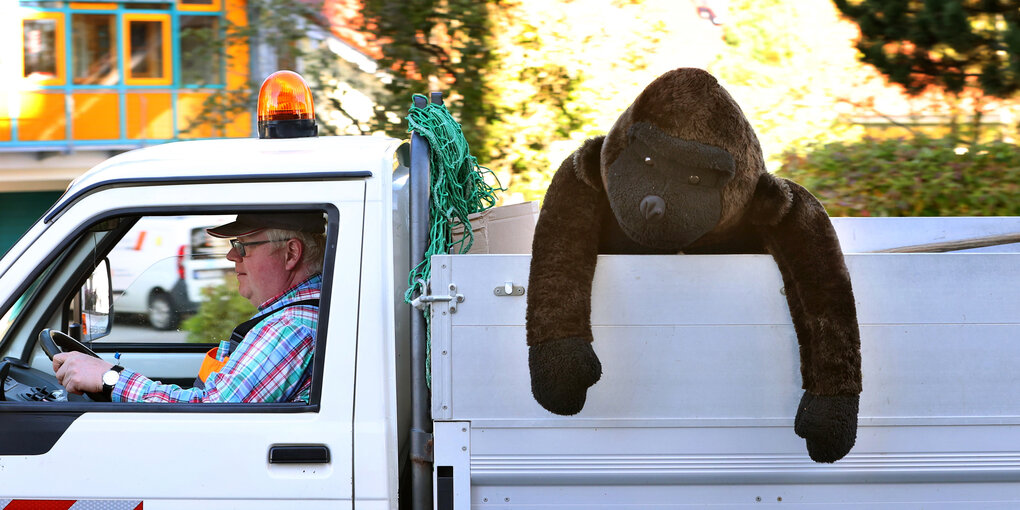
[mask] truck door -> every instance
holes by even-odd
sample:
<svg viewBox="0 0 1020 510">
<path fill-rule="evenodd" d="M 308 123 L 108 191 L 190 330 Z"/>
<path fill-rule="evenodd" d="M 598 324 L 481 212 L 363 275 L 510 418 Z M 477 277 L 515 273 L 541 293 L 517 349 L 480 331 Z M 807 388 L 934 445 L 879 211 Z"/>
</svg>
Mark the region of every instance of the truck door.
<svg viewBox="0 0 1020 510">
<path fill-rule="evenodd" d="M 51 211 L 50 225 L 0 279 L 0 351 L 5 392 L 0 411 L 0 498 L 118 501 L 112 508 L 134 508 L 140 504 L 162 508 L 289 508 L 352 508 L 352 421 L 356 324 L 364 208 L 365 180 L 340 177 L 334 180 L 319 176 L 314 184 L 292 181 L 125 186 L 104 188 L 85 194 L 62 210 Z M 321 211 L 328 219 L 321 302 L 311 372 L 311 388 L 307 402 L 259 403 L 129 403 L 97 402 L 63 392 L 37 339 L 43 330 L 57 330 L 86 341 L 102 357 L 112 362 L 119 353 L 119 363 L 151 378 L 187 384 L 196 374 L 205 350 L 218 339 L 187 340 L 183 332 L 175 339 L 143 322 L 134 324 L 116 314 L 116 299 L 109 318 L 98 318 L 99 311 L 83 319 L 83 301 L 103 301 L 105 292 L 80 291 L 97 267 L 105 271 L 104 260 L 138 219 L 178 215 L 218 217 L 244 212 L 297 212 Z"/>
</svg>

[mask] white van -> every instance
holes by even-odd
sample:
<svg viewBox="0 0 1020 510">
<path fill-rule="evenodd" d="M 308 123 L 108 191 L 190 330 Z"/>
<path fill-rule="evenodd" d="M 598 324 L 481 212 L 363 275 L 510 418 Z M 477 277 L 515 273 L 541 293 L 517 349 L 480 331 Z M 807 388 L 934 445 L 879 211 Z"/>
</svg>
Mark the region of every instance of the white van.
<svg viewBox="0 0 1020 510">
<path fill-rule="evenodd" d="M 213 238 L 206 233 L 205 228 L 232 221 L 232 216 L 213 217 L 155 216 L 140 219 L 110 253 L 115 308 L 119 314 L 142 314 L 153 328 L 164 330 L 176 328 L 183 316 L 197 311 L 203 288 L 222 283 L 224 274 L 232 270 L 234 264 L 224 258 L 230 247 L 228 240 Z"/>
</svg>

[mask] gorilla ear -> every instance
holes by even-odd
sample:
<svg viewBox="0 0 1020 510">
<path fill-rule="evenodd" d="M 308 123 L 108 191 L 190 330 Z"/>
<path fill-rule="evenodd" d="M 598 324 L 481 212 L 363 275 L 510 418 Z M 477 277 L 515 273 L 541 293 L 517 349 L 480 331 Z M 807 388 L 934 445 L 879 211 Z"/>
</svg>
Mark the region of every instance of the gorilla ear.
<svg viewBox="0 0 1020 510">
<path fill-rule="evenodd" d="M 601 172 L 601 150 L 605 136 L 599 136 L 585 141 L 580 148 L 573 153 L 573 160 L 576 177 L 594 189 L 600 191 L 603 189 Z"/>
</svg>

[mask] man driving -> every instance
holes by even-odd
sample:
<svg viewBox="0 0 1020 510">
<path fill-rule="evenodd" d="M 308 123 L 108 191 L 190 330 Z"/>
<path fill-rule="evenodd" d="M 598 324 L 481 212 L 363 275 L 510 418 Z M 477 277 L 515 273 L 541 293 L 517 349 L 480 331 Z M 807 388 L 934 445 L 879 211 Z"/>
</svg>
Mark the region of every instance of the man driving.
<svg viewBox="0 0 1020 510">
<path fill-rule="evenodd" d="M 187 388 L 151 380 L 129 369 L 77 352 L 61 353 L 53 357 L 53 368 L 60 383 L 71 393 L 104 392 L 115 402 L 268 402 L 309 401 L 311 366 L 322 281 L 321 273 L 325 246 L 325 221 L 321 213 L 282 213 L 278 214 L 238 214 L 236 221 L 206 230 L 213 237 L 232 239 L 227 259 L 234 262 L 239 294 L 258 307 L 257 315 L 236 328 L 229 339 L 222 340 L 217 348 L 210 352 L 195 387 Z"/>
</svg>

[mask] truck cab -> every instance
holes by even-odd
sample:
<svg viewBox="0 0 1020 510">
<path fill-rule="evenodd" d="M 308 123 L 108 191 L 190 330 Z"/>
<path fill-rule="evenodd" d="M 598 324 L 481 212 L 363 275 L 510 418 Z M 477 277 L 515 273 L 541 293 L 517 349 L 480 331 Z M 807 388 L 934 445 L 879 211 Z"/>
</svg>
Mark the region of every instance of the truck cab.
<svg viewBox="0 0 1020 510">
<path fill-rule="evenodd" d="M 206 508 L 256 506 L 258 500 L 279 505 L 301 500 L 304 507 L 350 507 L 357 491 L 360 508 L 387 508 L 396 498 L 398 464 L 385 460 L 399 458 L 397 383 L 398 364 L 407 362 L 398 352 L 396 329 L 407 323 L 408 309 L 396 306 L 393 289 L 402 285 L 393 272 L 407 270 L 407 250 L 394 249 L 394 236 L 407 235 L 406 214 L 394 200 L 394 182 L 406 184 L 406 145 L 394 139 L 325 137 L 275 140 L 212 140 L 157 146 L 116 156 L 81 177 L 0 262 L 0 353 L 3 357 L 4 400 L 0 405 L 0 457 L 5 470 L 19 474 L 0 479 L 0 495 L 13 498 L 186 501 Z M 137 225 L 187 216 L 189 222 L 213 224 L 224 216 L 253 211 L 268 212 L 317 211 L 328 218 L 322 297 L 313 364 L 311 399 L 309 403 L 209 404 L 103 403 L 63 392 L 37 339 L 46 330 L 68 333 L 111 362 L 113 358 L 155 380 L 185 383 L 194 379 L 205 350 L 216 344 L 160 339 L 144 342 L 120 335 L 110 275 L 120 270 L 114 249 Z"/>
</svg>

